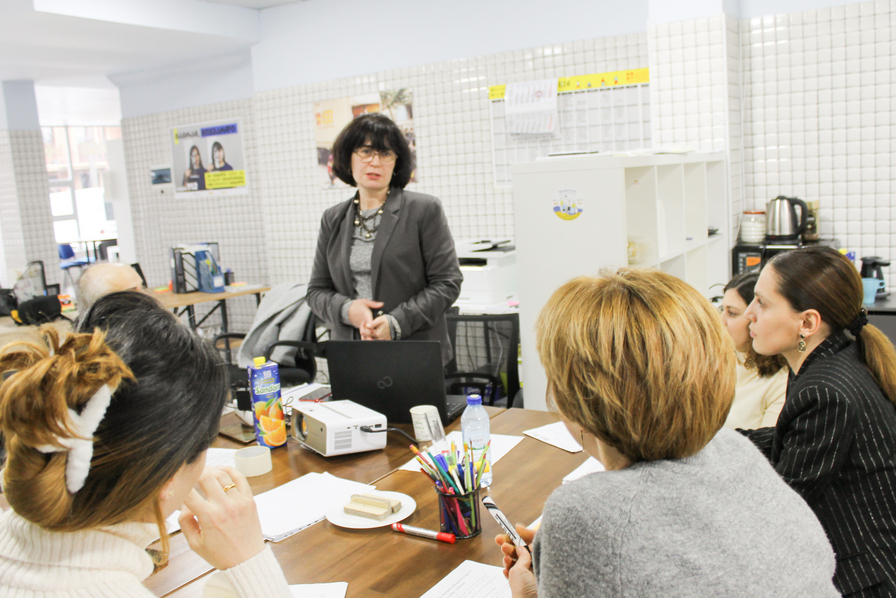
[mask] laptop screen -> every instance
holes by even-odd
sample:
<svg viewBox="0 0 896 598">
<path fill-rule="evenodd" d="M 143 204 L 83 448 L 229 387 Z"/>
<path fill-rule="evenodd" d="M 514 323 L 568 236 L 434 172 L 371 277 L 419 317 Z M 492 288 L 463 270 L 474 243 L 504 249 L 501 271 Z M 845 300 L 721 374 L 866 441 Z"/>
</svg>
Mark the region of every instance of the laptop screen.
<svg viewBox="0 0 896 598">
<path fill-rule="evenodd" d="M 444 374 L 439 341 L 328 341 L 326 345 L 326 350 L 333 400 L 350 400 L 384 414 L 390 423 L 411 423 L 410 408 L 417 405 L 433 405 L 437 407 L 444 425 L 448 423 Z"/>
</svg>

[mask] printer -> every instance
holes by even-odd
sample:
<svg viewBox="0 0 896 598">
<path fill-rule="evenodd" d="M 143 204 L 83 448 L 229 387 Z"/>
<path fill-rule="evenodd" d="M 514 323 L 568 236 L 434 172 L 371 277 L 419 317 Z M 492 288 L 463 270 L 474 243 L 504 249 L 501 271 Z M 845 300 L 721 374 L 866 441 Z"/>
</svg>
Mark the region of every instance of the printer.
<svg viewBox="0 0 896 598">
<path fill-rule="evenodd" d="M 517 296 L 516 250 L 510 240 L 484 240 L 462 239 L 455 242 L 458 259 L 464 279 L 457 304 L 491 305 L 507 301 Z"/>
</svg>

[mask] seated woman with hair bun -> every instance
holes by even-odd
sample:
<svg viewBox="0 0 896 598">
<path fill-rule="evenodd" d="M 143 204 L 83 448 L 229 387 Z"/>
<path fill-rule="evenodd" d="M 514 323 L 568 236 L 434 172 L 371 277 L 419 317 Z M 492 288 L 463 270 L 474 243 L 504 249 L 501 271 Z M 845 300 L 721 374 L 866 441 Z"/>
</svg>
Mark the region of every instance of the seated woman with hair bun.
<svg viewBox="0 0 896 598">
<path fill-rule="evenodd" d="M 782 481 L 759 451 L 738 433 L 722 428 L 734 395 L 735 374 L 733 345 L 711 305 L 692 286 L 664 272 L 625 269 L 596 278 L 580 277 L 560 287 L 547 302 L 536 323 L 537 348 L 548 379 L 548 402 L 587 453 L 602 463 L 606 470 L 558 487 L 548 499 L 537 536 L 521 526 L 517 529 L 532 546 L 532 555 L 498 536 L 513 597 L 578 598 L 586 596 L 719 597 L 810 596 L 814 598 L 839 596 L 832 583 L 835 558 L 820 523 L 803 500 Z"/>
<path fill-rule="evenodd" d="M 2 476 L 3 493 L 12 509 L 0 514 L 0 595 L 23 597 L 153 597 L 142 583 L 153 571 L 153 560 L 145 548 L 161 536 L 164 555 L 168 553 L 165 518 L 181 508 L 180 524 L 191 548 L 218 570 L 205 585 L 204 596 L 252 598 L 289 597 L 290 593 L 283 574 L 269 547 L 265 548 L 254 500 L 245 478 L 232 468 L 205 469 L 205 453 L 216 434 L 227 389 L 226 371 L 213 350 L 150 297 L 136 292 L 119 292 L 98 299 L 79 324 L 79 332 L 61 339 L 53 328 L 41 329 L 49 349 L 36 345 L 0 351 L 0 426 L 8 449 Z M 204 497 L 193 488 L 198 484 Z"/>
</svg>

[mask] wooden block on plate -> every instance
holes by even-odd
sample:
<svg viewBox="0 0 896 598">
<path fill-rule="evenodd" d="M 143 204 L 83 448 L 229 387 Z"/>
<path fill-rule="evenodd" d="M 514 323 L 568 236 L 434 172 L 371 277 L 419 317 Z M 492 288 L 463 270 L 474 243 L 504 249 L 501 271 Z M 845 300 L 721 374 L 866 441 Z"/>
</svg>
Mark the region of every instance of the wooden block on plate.
<svg viewBox="0 0 896 598">
<path fill-rule="evenodd" d="M 344 506 L 344 512 L 349 515 L 357 516 L 382 521 L 391 514 L 391 509 L 389 508 L 358 503 L 359 502 L 352 502 Z"/>
<path fill-rule="evenodd" d="M 398 512 L 401 508 L 401 502 L 397 500 L 392 499 L 381 496 L 370 494 L 356 494 L 352 496 L 352 502 L 373 506 L 376 506 L 390 509 L 392 513 Z"/>
</svg>

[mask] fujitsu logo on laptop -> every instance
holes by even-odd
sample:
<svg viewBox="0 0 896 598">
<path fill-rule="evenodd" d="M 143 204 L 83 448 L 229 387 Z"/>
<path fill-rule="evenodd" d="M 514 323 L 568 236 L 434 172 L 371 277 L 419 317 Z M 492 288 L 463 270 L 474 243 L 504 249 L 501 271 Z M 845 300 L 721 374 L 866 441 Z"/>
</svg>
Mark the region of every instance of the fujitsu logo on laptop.
<svg viewBox="0 0 896 598">
<path fill-rule="evenodd" d="M 385 389 L 392 386 L 393 382 L 391 378 L 387 376 L 381 380 L 377 382 L 377 385 L 379 389 Z"/>
</svg>

